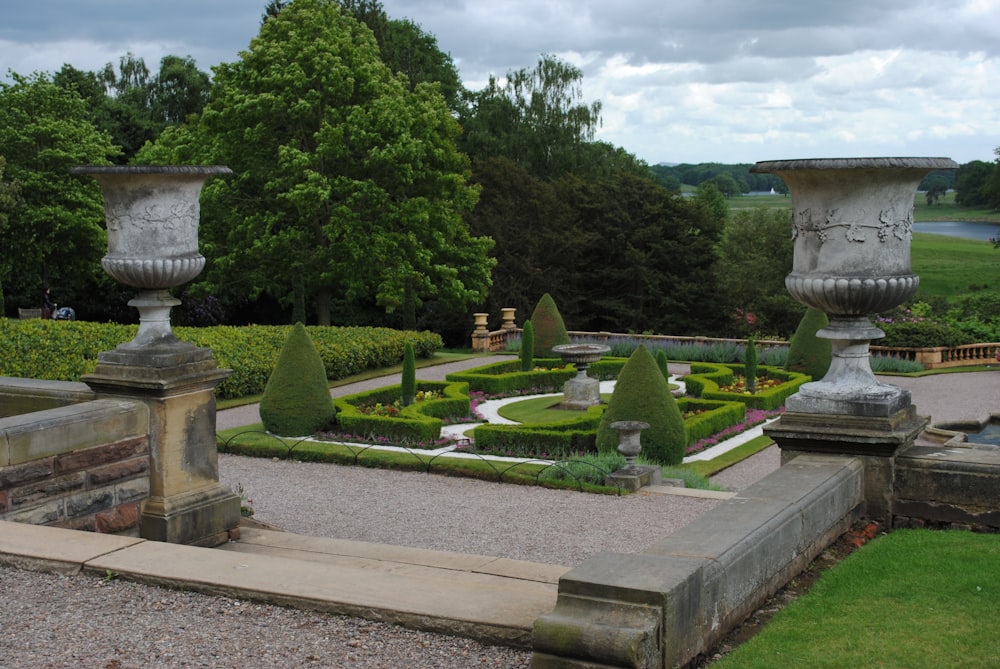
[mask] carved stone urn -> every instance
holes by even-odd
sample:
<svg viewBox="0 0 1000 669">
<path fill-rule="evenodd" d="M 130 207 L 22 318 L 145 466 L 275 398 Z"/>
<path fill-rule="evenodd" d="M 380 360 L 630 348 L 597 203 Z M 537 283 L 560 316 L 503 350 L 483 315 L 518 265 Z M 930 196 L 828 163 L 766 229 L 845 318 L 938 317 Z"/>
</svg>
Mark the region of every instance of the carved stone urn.
<svg viewBox="0 0 1000 669">
<path fill-rule="evenodd" d="M 135 339 L 118 347 L 118 351 L 185 348 L 189 346 L 176 339 L 170 325 L 170 309 L 180 303 L 168 290 L 196 278 L 205 266 L 205 259 L 198 251 L 198 235 L 200 215 L 199 195 L 206 180 L 213 176 L 232 173 L 229 168 L 220 166 L 82 166 L 73 169 L 71 173 L 90 175 L 99 183 L 104 194 L 108 244 L 108 254 L 101 260 L 104 271 L 121 283 L 139 289 L 139 294 L 128 303 L 140 311 L 140 327 Z"/>
<path fill-rule="evenodd" d="M 910 248 L 913 220 L 913 199 L 921 179 L 932 170 L 957 168 L 957 164 L 948 158 L 849 158 L 758 162 L 750 172 L 776 174 L 786 182 L 792 197 L 794 253 L 792 272 L 786 277 L 786 288 L 797 301 L 825 312 L 831 323 L 816 335 L 831 340 L 834 356 L 825 378 L 802 385 L 800 391 L 785 402 L 789 411 L 876 416 L 889 416 L 910 405 L 909 393 L 878 381 L 872 372 L 869 357 L 869 342 L 885 334 L 871 322 L 869 315 L 898 306 L 914 295 L 920 279 L 910 269 Z"/>
<path fill-rule="evenodd" d="M 94 372 L 81 378 L 101 397 L 145 402 L 149 412 L 149 445 L 150 459 L 149 496 L 141 502 L 140 534 L 143 538 L 174 543 L 214 545 L 228 541 L 238 530 L 240 519 L 240 498 L 220 483 L 215 438 L 215 386 L 232 372 L 218 368 L 211 350 L 177 340 L 170 326 L 170 308 L 181 303 L 168 290 L 194 279 L 205 266 L 205 258 L 198 252 L 199 196 L 204 182 L 212 176 L 232 173 L 227 167 L 159 166 L 85 166 L 72 169 L 73 174 L 93 176 L 104 193 L 109 253 L 102 259 L 102 268 L 115 279 L 140 291 L 129 303 L 140 311 L 140 325 L 135 338 L 111 351 L 101 352 Z"/>
<path fill-rule="evenodd" d="M 566 344 L 554 346 L 552 350 L 560 355 L 563 361 L 575 365 L 577 369 L 577 376 L 564 383 L 564 399 L 560 406 L 567 409 L 576 410 L 586 410 L 588 407 L 601 404 L 600 389 L 600 382 L 596 379 L 589 377 L 586 370 L 589 365 L 600 360 L 602 356 L 610 351 L 610 347 L 602 344 Z"/>
</svg>

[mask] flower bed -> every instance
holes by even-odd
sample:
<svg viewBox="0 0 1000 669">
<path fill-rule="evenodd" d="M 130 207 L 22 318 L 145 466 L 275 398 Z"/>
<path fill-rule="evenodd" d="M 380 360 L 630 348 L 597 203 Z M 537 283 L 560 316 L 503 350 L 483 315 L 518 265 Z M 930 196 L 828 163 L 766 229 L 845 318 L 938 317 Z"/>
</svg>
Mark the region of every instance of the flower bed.
<svg viewBox="0 0 1000 669">
<path fill-rule="evenodd" d="M 459 382 L 443 382 L 417 381 L 418 396 L 424 399 L 405 407 L 401 406 L 401 385 L 389 386 L 334 399 L 337 410 L 337 423 L 344 436 L 354 435 L 367 440 L 378 439 L 399 444 L 426 444 L 430 447 L 438 447 L 435 443 L 440 437 L 443 418 L 454 416 L 468 416 L 471 412 L 468 384 Z"/>
<path fill-rule="evenodd" d="M 796 392 L 798 388 L 811 379 L 808 375 L 787 371 L 772 367 L 759 367 L 758 371 L 765 380 L 764 387 L 758 386 L 758 390 L 755 394 L 745 390 L 737 391 L 726 391 L 726 387 L 735 388 L 737 376 L 743 371 L 743 366 L 734 364 L 692 363 L 690 374 L 684 378 L 687 391 L 691 395 L 705 399 L 742 402 L 749 408 L 773 410 L 783 406 L 785 399 Z"/>
</svg>

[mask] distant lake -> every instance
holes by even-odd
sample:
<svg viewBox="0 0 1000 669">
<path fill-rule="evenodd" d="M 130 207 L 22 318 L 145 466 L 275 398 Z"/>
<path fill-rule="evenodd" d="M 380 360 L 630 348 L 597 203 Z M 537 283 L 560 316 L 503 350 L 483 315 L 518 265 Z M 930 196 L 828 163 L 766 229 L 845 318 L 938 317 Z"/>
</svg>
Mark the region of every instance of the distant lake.
<svg viewBox="0 0 1000 669">
<path fill-rule="evenodd" d="M 913 224 L 913 230 L 917 232 L 934 234 L 969 239 L 988 241 L 991 237 L 995 237 L 1000 229 L 1000 224 L 993 223 L 958 222 L 940 221 L 942 222 L 917 222 Z"/>
</svg>

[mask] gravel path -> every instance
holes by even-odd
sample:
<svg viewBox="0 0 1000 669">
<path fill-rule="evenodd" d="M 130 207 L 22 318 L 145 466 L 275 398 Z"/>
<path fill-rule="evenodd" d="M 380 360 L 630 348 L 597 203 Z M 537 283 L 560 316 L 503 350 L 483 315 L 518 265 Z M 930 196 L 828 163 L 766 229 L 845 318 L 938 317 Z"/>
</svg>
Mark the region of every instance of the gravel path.
<svg viewBox="0 0 1000 669">
<path fill-rule="evenodd" d="M 530 652 L 481 645 L 475 641 L 407 630 L 362 620 L 83 576 L 68 578 L 0 567 L 0 669 L 137 669 L 141 667 L 286 668 L 528 668 Z M 223 482 L 246 491 L 260 520 L 301 533 L 498 556 L 573 566 L 598 551 L 636 552 L 716 505 L 716 501 L 646 495 L 617 498 L 458 479 L 435 475 L 252 459 L 222 454 L 219 464 Z M 898 384 L 912 387 L 917 408 L 939 420 L 969 413 L 977 417 L 994 406 L 1000 374 L 993 372 L 977 375 L 953 375 Z M 746 487 L 778 466 L 778 448 L 772 447 L 719 475 L 715 481 L 734 490 Z"/>
</svg>

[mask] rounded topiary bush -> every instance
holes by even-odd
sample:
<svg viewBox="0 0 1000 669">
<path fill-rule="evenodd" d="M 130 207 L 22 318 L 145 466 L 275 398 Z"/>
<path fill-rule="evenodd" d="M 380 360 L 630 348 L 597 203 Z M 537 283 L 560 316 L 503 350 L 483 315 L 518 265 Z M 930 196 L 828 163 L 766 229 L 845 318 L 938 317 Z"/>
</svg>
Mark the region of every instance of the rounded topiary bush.
<svg viewBox="0 0 1000 669">
<path fill-rule="evenodd" d="M 786 369 L 790 371 L 797 372 L 809 375 L 814 380 L 821 380 L 828 371 L 832 357 L 832 345 L 830 340 L 817 337 L 816 332 L 830 324 L 827 315 L 820 310 L 810 307 L 806 311 L 790 341 Z"/>
<path fill-rule="evenodd" d="M 596 444 L 600 453 L 618 450 L 619 434 L 609 426 L 612 422 L 626 420 L 643 421 L 651 426 L 641 433 L 642 455 L 652 461 L 667 465 L 676 465 L 682 461 L 687 443 L 683 417 L 666 381 L 654 358 L 644 346 L 638 346 L 619 373 L 614 392 L 604 413 L 598 430 Z"/>
<path fill-rule="evenodd" d="M 536 305 L 530 319 L 534 330 L 534 356 L 540 358 L 560 357 L 551 349 L 555 346 L 571 343 L 566 327 L 553 299 L 550 294 L 545 293 Z"/>
<path fill-rule="evenodd" d="M 283 346 L 276 365 L 269 378 L 260 403 L 259 414 L 266 430 L 281 436 L 306 436 L 328 426 L 334 421 L 336 413 L 330 393 L 323 362 L 304 326 L 299 321 L 291 330 Z"/>
</svg>

